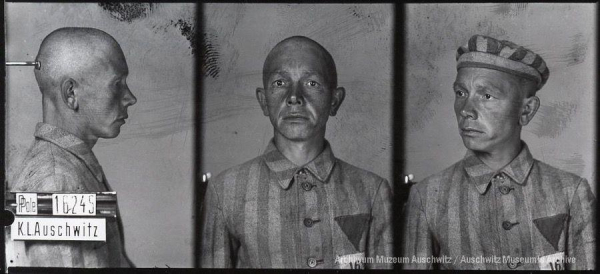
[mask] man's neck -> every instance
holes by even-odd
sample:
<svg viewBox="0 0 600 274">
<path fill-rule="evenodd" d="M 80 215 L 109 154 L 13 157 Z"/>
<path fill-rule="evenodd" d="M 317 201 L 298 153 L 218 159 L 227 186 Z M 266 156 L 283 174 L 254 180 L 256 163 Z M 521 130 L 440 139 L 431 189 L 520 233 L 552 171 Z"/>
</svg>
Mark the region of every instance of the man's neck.
<svg viewBox="0 0 600 274">
<path fill-rule="evenodd" d="M 485 164 L 492 169 L 497 171 L 501 169 L 511 163 L 515 159 L 522 149 L 522 144 L 519 138 L 519 142 L 514 143 L 509 146 L 504 146 L 502 149 L 498 149 L 491 152 L 482 152 L 474 151 L 475 155 Z"/>
<path fill-rule="evenodd" d="M 72 134 L 83 141 L 91 150 L 97 142 L 98 138 L 89 138 L 84 134 L 82 134 L 81 129 L 77 127 L 76 123 L 73 121 L 69 121 L 65 119 L 57 118 L 57 116 L 49 115 L 44 114 L 43 121 L 44 123 L 49 124 L 62 129 Z"/>
<path fill-rule="evenodd" d="M 324 136 L 319 136 L 319 138 L 315 138 L 304 141 L 292 141 L 277 133 L 275 133 L 274 140 L 275 145 L 280 152 L 289 160 L 298 166 L 302 166 L 310 162 L 314 159 L 323 151 L 325 143 Z"/>
</svg>

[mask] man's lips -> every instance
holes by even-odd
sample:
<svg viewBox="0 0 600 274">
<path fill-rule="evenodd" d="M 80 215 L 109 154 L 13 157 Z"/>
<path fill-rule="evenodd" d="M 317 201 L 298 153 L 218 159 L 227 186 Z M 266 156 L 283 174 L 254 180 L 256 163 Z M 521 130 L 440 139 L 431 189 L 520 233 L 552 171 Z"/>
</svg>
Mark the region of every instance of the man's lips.
<svg viewBox="0 0 600 274">
<path fill-rule="evenodd" d="M 308 120 L 308 117 L 304 115 L 300 114 L 288 114 L 283 116 L 283 120 L 290 121 L 303 121 Z"/>
<path fill-rule="evenodd" d="M 460 130 L 461 135 L 475 135 L 484 133 L 484 132 L 475 128 L 471 127 L 461 127 Z"/>
</svg>

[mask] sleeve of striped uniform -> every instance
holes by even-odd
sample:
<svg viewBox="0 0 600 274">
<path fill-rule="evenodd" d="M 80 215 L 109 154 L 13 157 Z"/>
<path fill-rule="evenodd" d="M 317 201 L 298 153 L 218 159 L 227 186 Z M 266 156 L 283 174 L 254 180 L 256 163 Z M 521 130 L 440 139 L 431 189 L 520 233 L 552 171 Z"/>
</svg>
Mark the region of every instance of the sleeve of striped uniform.
<svg viewBox="0 0 600 274">
<path fill-rule="evenodd" d="M 416 185 L 411 188 L 409 198 L 404 210 L 404 217 L 403 242 L 401 246 L 403 246 L 402 256 L 407 258 L 408 262 L 404 263 L 403 269 L 432 269 L 433 267 L 431 263 L 423 263 L 424 260 L 433 256 L 432 243 L 433 245 L 433 238 L 431 235 L 427 220 L 423 201 L 417 185 Z"/>
<path fill-rule="evenodd" d="M 366 256 L 375 259 L 379 256 L 387 257 L 391 257 L 393 249 L 392 217 L 391 209 L 392 207 L 392 192 L 387 180 L 383 180 L 380 184 L 375 198 L 373 202 L 372 213 L 372 221 L 369 230 L 368 244 Z M 393 268 L 393 265 L 389 263 L 378 263 L 376 259 L 374 263 L 365 265 L 370 269 L 389 269 Z"/>
<path fill-rule="evenodd" d="M 234 241 L 227 230 L 222 205 L 219 201 L 219 198 L 214 185 L 209 181 L 205 197 L 202 213 L 203 222 L 202 229 L 201 254 L 200 268 L 230 268 L 234 267 L 232 256 L 233 245 Z"/>
<path fill-rule="evenodd" d="M 596 216 L 595 212 L 596 208 L 596 199 L 589 186 L 587 180 L 582 179 L 577 188 L 574 194 L 571 204 L 569 225 L 568 229 L 567 256 L 575 259 L 574 262 L 567 261 L 566 268 L 578 270 L 591 270 L 595 269 L 595 242 Z"/>
</svg>

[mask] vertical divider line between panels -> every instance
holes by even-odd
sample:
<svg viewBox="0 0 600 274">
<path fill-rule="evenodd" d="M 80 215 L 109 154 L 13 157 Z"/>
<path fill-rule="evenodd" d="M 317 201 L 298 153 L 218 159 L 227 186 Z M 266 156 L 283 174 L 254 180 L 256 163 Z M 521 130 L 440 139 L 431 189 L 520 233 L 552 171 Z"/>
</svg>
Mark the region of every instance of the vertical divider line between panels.
<svg viewBox="0 0 600 274">
<path fill-rule="evenodd" d="M 4 80 L 2 83 L 2 95 L 0 101 L 0 116 L 2 123 L 1 127 L 0 147 L 2 148 L 0 154 L 0 166 L 4 169 L 0 173 L 1 186 L 0 195 L 0 203 L 2 206 L 2 215 L 4 215 L 5 205 L 5 191 L 8 184 L 6 177 L 7 166 L 5 160 L 5 154 L 6 148 L 5 144 L 6 128 L 5 112 L 6 110 L 5 106 L 6 100 L 6 83 L 5 52 L 5 47 L 0 52 L 0 59 L 2 62 L 2 66 L 0 66 L 0 76 Z M 0 272 L 2 273 L 6 272 L 6 268 L 7 266 L 6 261 L 5 228 L 3 223 L 0 227 L 0 242 L 2 245 L 0 249 Z M 6 44 L 5 31 L 5 22 L 0 29 L 0 38 L 3 42 L 3 48 Z M 0 14 L 4 15 L 4 9 L 5 3 L 0 4 Z"/>
<path fill-rule="evenodd" d="M 404 120 L 405 114 L 404 110 L 405 94 L 404 74 L 405 34 L 405 21 L 406 17 L 404 4 L 394 4 L 393 27 L 393 83 L 392 96 L 393 100 L 392 115 L 392 145 L 393 149 L 392 160 L 392 185 L 394 193 L 393 208 L 393 221 L 392 226 L 393 230 L 394 244 L 393 256 L 402 256 L 401 252 L 402 236 L 403 206 L 408 196 L 408 190 L 404 182 L 404 155 L 405 147 Z M 401 269 L 401 264 L 394 264 L 394 269 Z"/>
<path fill-rule="evenodd" d="M 203 106 L 204 102 L 203 97 L 203 74 L 204 46 L 204 41 L 203 37 L 204 29 L 203 3 L 199 2 L 196 5 L 196 36 L 198 40 L 196 41 L 199 45 L 197 53 L 195 56 L 195 66 L 194 70 L 195 80 L 195 91 L 193 95 L 194 103 L 194 128 L 195 132 L 194 139 L 194 188 L 194 204 L 193 253 L 193 266 L 196 268 L 200 267 L 201 245 L 201 241 L 202 237 L 201 233 L 202 221 L 201 217 L 202 209 L 202 205 L 206 188 L 202 180 L 203 171 L 202 168 L 203 132 Z"/>
</svg>

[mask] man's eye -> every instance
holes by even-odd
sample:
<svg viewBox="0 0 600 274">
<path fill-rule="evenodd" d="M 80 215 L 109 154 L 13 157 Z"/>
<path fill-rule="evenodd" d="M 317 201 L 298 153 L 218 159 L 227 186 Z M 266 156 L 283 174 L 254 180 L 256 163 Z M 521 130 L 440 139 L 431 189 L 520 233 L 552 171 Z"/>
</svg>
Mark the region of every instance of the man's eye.
<svg viewBox="0 0 600 274">
<path fill-rule="evenodd" d="M 277 87 L 280 87 L 284 85 L 284 82 L 281 80 L 277 80 L 273 82 L 273 85 Z"/>
<path fill-rule="evenodd" d="M 307 85 L 313 87 L 315 87 L 319 85 L 319 83 L 315 81 L 311 80 L 307 82 Z"/>
<path fill-rule="evenodd" d="M 126 85 L 126 79 L 122 78 L 120 79 L 116 81 L 115 80 L 115 85 L 117 86 L 121 86 Z"/>
<path fill-rule="evenodd" d="M 456 90 L 455 93 L 457 97 L 462 97 L 466 96 L 466 93 L 465 92 L 460 90 Z"/>
<path fill-rule="evenodd" d="M 484 97 L 486 100 L 489 100 L 493 98 L 490 94 L 485 94 Z"/>
</svg>

